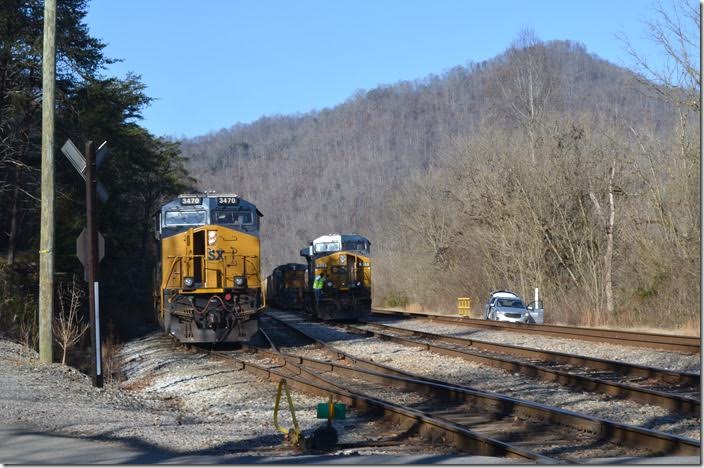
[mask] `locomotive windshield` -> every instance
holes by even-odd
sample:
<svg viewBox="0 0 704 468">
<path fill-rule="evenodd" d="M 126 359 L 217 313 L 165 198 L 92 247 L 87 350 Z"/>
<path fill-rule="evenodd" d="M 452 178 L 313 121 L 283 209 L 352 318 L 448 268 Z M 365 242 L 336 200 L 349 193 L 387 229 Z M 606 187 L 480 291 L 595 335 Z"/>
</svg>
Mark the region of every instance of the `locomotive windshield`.
<svg viewBox="0 0 704 468">
<path fill-rule="evenodd" d="M 206 223 L 206 211 L 166 211 L 164 218 L 164 226 L 202 225 Z"/>
<path fill-rule="evenodd" d="M 354 250 L 369 253 L 369 243 L 359 240 L 354 240 L 352 241 L 347 241 L 343 242 L 343 250 Z"/>
<path fill-rule="evenodd" d="M 333 252 L 341 250 L 340 242 L 321 242 L 314 245 L 316 253 L 321 252 Z"/>
<path fill-rule="evenodd" d="M 251 211 L 219 210 L 214 210 L 212 213 L 212 224 L 243 226 L 242 225 L 253 225 L 253 215 Z"/>
<path fill-rule="evenodd" d="M 304 287 L 304 271 L 287 271 L 285 274 L 285 286 L 289 288 L 300 288 Z"/>
</svg>

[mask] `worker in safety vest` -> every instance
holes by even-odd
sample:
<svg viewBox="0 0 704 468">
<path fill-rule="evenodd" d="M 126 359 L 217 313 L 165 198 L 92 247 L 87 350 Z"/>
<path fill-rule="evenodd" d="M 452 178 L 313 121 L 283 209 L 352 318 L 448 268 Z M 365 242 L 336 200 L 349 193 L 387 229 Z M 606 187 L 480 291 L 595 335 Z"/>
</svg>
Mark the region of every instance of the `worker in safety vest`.
<svg viewBox="0 0 704 468">
<path fill-rule="evenodd" d="M 316 275 L 316 276 L 313 283 L 313 287 L 315 295 L 316 301 L 316 305 L 320 303 L 319 302 L 321 296 L 322 290 L 325 280 L 325 279 L 324 275 Z"/>
</svg>

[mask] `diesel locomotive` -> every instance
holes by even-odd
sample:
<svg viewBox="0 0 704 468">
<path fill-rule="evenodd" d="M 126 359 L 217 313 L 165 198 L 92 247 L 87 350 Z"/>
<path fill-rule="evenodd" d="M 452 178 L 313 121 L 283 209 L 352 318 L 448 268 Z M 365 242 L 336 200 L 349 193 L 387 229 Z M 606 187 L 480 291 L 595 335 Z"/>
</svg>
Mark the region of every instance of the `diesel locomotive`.
<svg viewBox="0 0 704 468">
<path fill-rule="evenodd" d="M 159 325 L 170 335 L 182 342 L 191 343 L 245 342 L 258 331 L 258 322 L 262 307 L 260 265 L 260 247 L 259 228 L 262 215 L 255 205 L 234 194 L 195 193 L 181 195 L 162 206 L 156 217 L 155 227 L 159 260 L 155 272 L 155 306 Z"/>
<path fill-rule="evenodd" d="M 299 310 L 303 308 L 303 294 L 305 283 L 305 276 L 306 264 L 289 263 L 276 267 L 266 279 L 265 297 L 267 306 L 272 306 L 283 309 L 290 309 Z"/>
<path fill-rule="evenodd" d="M 371 284 L 370 241 L 365 237 L 354 234 L 329 234 L 317 238 L 308 246 L 299 252 L 307 261 L 307 266 L 303 299 L 305 311 L 314 316 L 325 320 L 346 319 L 359 319 L 368 316 L 371 311 Z"/>
</svg>

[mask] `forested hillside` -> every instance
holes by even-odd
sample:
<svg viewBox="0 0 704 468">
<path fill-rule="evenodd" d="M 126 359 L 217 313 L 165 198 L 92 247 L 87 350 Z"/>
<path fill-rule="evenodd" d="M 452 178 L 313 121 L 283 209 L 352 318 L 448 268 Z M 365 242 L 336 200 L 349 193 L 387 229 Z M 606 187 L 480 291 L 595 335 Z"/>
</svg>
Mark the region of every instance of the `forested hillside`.
<svg viewBox="0 0 704 468">
<path fill-rule="evenodd" d="M 264 214 L 262 233 L 263 268 L 266 274 L 279 263 L 302 261 L 297 252 L 317 235 L 334 232 L 356 232 L 369 237 L 374 245 L 374 304 L 454 308 L 457 296 L 470 296 L 476 312 L 491 289 L 508 288 L 527 296 L 540 286 L 546 305 L 546 312 L 553 320 L 595 324 L 621 323 L 663 326 L 698 324 L 699 270 L 699 107 L 686 97 L 698 91 L 698 80 L 692 89 L 673 88 L 596 57 L 579 44 L 568 41 L 543 43 L 525 32 L 503 54 L 490 61 L 454 68 L 439 75 L 358 92 L 337 107 L 290 116 L 274 116 L 181 142 L 189 171 L 203 190 L 234 191 L 257 204 Z"/>
</svg>

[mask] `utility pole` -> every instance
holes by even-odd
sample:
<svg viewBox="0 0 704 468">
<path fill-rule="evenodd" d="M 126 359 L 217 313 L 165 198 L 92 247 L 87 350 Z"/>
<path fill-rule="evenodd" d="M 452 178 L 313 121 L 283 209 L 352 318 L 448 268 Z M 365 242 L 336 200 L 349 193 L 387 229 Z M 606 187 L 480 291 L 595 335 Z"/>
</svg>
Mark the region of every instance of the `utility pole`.
<svg viewBox="0 0 704 468">
<path fill-rule="evenodd" d="M 56 16 L 56 0 L 45 0 L 44 9 L 42 90 L 42 150 L 41 173 L 41 216 L 40 239 L 39 312 L 39 346 L 40 360 L 45 363 L 51 363 L 53 359 L 53 338 L 52 334 L 54 294 L 54 137 L 55 81 L 55 38 Z"/>
<path fill-rule="evenodd" d="M 99 388 L 103 386 L 103 378 L 101 366 L 101 351 L 99 305 L 99 274 L 98 270 L 99 264 L 97 217 L 97 200 L 96 189 L 97 183 L 95 146 L 92 141 L 87 141 L 85 147 L 86 169 L 86 181 L 87 235 L 87 261 L 91 334 L 91 343 L 93 351 L 92 373 L 94 386 Z"/>
</svg>

